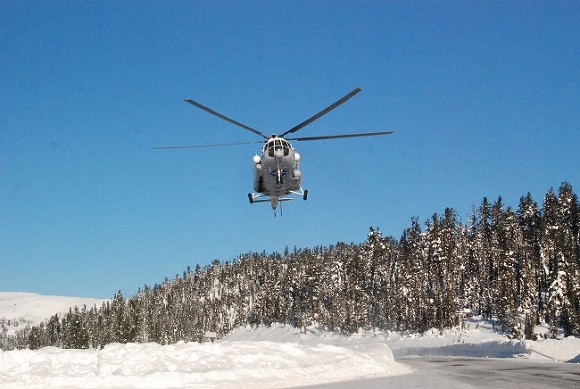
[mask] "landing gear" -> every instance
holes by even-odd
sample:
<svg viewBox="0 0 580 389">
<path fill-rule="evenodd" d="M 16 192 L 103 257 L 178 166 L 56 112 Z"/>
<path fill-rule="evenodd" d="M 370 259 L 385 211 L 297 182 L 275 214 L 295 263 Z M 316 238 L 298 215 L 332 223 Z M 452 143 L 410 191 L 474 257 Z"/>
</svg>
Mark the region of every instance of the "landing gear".
<svg viewBox="0 0 580 389">
<path fill-rule="evenodd" d="M 250 204 L 253 204 L 254 202 L 254 198 L 252 194 L 253 193 L 248 193 L 248 197 Z"/>
<path fill-rule="evenodd" d="M 304 190 L 303 199 L 305 201 L 307 200 L 308 196 L 308 190 Z"/>
</svg>

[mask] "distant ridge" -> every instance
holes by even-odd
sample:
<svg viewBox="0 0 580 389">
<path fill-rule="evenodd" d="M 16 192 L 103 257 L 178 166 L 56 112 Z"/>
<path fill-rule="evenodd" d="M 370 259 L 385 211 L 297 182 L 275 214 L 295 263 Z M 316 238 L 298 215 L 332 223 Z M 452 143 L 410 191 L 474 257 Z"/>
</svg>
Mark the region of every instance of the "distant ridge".
<svg viewBox="0 0 580 389">
<path fill-rule="evenodd" d="M 38 324 L 42 321 L 47 319 L 57 313 L 66 313 L 71 308 L 75 306 L 81 307 L 86 304 L 89 307 L 95 305 L 100 306 L 107 299 L 102 299 L 81 297 L 59 296 L 48 296 L 24 292 L 0 292 L 0 318 L 11 319 L 9 320 L 23 319 L 34 325 Z"/>
</svg>

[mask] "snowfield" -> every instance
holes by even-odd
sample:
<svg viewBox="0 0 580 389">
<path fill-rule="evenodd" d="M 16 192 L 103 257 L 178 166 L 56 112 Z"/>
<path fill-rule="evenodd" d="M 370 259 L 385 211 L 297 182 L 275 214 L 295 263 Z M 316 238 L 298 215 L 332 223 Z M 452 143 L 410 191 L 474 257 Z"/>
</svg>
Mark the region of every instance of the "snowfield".
<svg viewBox="0 0 580 389">
<path fill-rule="evenodd" d="M 307 328 L 305 332 L 285 325 L 274 325 L 270 327 L 241 327 L 214 343 L 181 343 L 164 346 L 156 344 L 109 344 L 101 350 L 66 350 L 50 347 L 39 350 L 0 351 L 0 388 L 190 388 L 256 388 L 289 387 L 408 374 L 413 371 L 404 364 L 396 361 L 395 357 L 433 355 L 500 358 L 523 358 L 562 362 L 578 362 L 580 358 L 580 338 L 569 338 L 558 340 L 520 341 L 510 340 L 495 331 L 490 323 L 476 317 L 465 319 L 463 328 L 448 330 L 441 334 L 436 329 L 420 335 L 391 332 L 362 331 L 351 336 L 347 336 L 324 332 L 315 327 Z M 0 318 L 16 319 L 20 317 L 49 317 L 56 312 L 68 311 L 62 304 L 66 305 L 70 298 L 50 297 L 18 293 L 0 293 Z M 548 331 L 539 327 L 537 333 Z"/>
</svg>

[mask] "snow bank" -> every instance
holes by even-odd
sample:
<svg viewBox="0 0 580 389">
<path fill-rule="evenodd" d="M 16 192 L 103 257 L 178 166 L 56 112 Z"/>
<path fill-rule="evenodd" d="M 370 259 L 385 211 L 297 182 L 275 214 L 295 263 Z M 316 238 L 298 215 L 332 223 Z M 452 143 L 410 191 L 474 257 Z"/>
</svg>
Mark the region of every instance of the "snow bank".
<svg viewBox="0 0 580 389">
<path fill-rule="evenodd" d="M 407 367 L 394 361 L 393 355 L 385 344 L 369 337 L 353 338 L 342 336 L 325 337 L 312 331 L 304 334 L 293 328 L 282 326 L 269 328 L 249 329 L 241 328 L 222 340 L 214 343 L 180 343 L 173 345 L 161 346 L 157 344 L 111 344 L 100 350 L 65 350 L 49 347 L 35 351 L 27 350 L 0 352 L 0 387 L 5 388 L 94 388 L 98 387 L 121 388 L 171 388 L 192 387 L 201 388 L 234 387 L 238 388 L 287 387 L 324 383 L 355 379 L 361 377 L 374 377 L 410 373 Z"/>
<path fill-rule="evenodd" d="M 472 317 L 464 320 L 463 328 L 449 329 L 442 332 L 434 329 L 421 334 L 415 334 L 385 333 L 386 342 L 396 357 L 415 356 L 448 356 L 482 358 L 519 358 L 552 360 L 550 361 L 578 363 L 580 359 L 580 338 L 571 337 L 558 339 L 544 339 L 542 335 L 547 336 L 550 330 L 547 326 L 536 326 L 535 333 L 541 336 L 537 341 L 519 340 L 510 340 L 494 328 L 493 322 L 484 320 L 480 317 Z"/>
<path fill-rule="evenodd" d="M 524 342 L 528 351 L 530 359 L 546 359 L 561 362 L 580 363 L 580 339 L 575 337 L 570 337 L 562 339 L 540 339 L 537 341 L 526 341 Z"/>
</svg>

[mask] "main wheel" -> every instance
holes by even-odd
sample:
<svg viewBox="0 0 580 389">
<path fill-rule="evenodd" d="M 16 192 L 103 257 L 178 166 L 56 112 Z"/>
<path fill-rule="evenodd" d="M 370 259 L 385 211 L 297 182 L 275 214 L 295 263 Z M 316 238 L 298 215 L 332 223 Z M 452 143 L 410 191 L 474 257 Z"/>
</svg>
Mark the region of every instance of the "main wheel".
<svg viewBox="0 0 580 389">
<path fill-rule="evenodd" d="M 254 200 L 254 199 L 251 193 L 248 193 L 248 197 L 250 204 L 253 204 Z"/>
<path fill-rule="evenodd" d="M 308 190 L 304 190 L 303 199 L 305 201 L 307 200 L 308 196 Z"/>
</svg>

